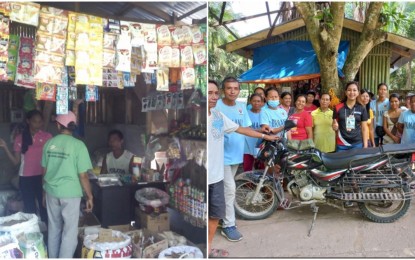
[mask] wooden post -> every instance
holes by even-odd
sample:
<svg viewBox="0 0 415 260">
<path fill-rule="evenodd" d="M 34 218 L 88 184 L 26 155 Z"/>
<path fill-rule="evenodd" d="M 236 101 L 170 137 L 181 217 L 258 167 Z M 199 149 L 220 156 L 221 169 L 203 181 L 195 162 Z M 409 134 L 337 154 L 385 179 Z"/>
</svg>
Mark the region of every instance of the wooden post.
<svg viewBox="0 0 415 260">
<path fill-rule="evenodd" d="M 45 101 L 43 110 L 43 114 L 44 124 L 43 129 L 46 131 L 48 129 L 48 125 L 51 119 L 51 115 L 53 110 L 53 107 L 55 103 L 51 101 Z"/>
</svg>

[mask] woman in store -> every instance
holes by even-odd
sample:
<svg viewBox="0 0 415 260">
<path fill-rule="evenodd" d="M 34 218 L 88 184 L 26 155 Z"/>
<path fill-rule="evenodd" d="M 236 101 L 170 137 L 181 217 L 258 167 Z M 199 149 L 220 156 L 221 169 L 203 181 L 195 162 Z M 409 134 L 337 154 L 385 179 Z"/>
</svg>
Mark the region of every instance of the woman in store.
<svg viewBox="0 0 415 260">
<path fill-rule="evenodd" d="M 397 128 L 398 120 L 402 111 L 399 106 L 400 102 L 399 98 L 399 94 L 394 93 L 390 95 L 389 100 L 390 104 L 390 108 L 389 110 L 384 112 L 383 121 L 383 126 L 385 133 L 384 137 L 383 138 L 383 144 L 391 144 L 395 143 L 399 144 L 401 141 L 401 135 Z"/>
<path fill-rule="evenodd" d="M 341 151 L 356 148 L 367 148 L 368 146 L 369 133 L 367 124 L 368 114 L 365 108 L 357 102 L 357 100 L 359 93 L 359 87 L 357 82 L 347 82 L 345 89 L 346 98 L 339 104 L 335 108 L 333 112 L 333 121 L 332 126 L 334 131 L 336 131 L 336 151 Z"/>
<path fill-rule="evenodd" d="M 124 149 L 124 137 L 121 131 L 117 130 L 111 130 L 108 135 L 108 144 L 111 150 L 104 158 L 101 170 L 101 174 L 109 173 L 110 174 L 116 174 L 125 175 L 132 174 L 133 160 L 134 154 L 129 151 Z"/>
<path fill-rule="evenodd" d="M 318 108 L 315 104 L 314 105 L 316 93 L 313 91 L 308 91 L 306 95 L 306 103 L 304 107 L 304 110 L 310 113 Z"/>
<path fill-rule="evenodd" d="M 326 153 L 330 152 L 334 152 L 336 148 L 336 144 L 335 140 L 336 138 L 334 130 L 332 128 L 332 123 L 333 111 L 329 107 L 331 100 L 331 96 L 326 93 L 322 93 L 320 100 L 320 107 L 315 110 L 311 113 L 313 124 L 313 138 L 315 145 L 315 147 L 321 151 Z"/>
<path fill-rule="evenodd" d="M 250 97 L 250 103 L 252 107 L 248 112 L 250 118 L 252 123 L 251 128 L 259 132 L 261 131 L 260 120 L 260 115 L 261 109 L 264 104 L 262 96 L 254 93 Z M 253 137 L 245 136 L 245 150 L 243 162 L 243 167 L 244 171 L 248 171 L 253 169 L 256 153 L 256 145 L 259 139 Z"/>
<path fill-rule="evenodd" d="M 260 117 L 261 131 L 271 134 L 279 134 L 284 128 L 284 123 L 288 116 L 287 112 L 283 109 L 278 108 L 279 104 L 279 95 L 278 90 L 274 87 L 270 87 L 265 92 L 266 96 L 267 106 L 262 109 L 261 108 Z"/>
<path fill-rule="evenodd" d="M 78 243 L 78 225 L 81 199 L 83 196 L 82 188 L 85 192 L 86 196 L 86 212 L 92 212 L 93 204 L 93 198 L 87 172 L 92 166 L 88 151 L 84 143 L 72 136 L 73 132 L 76 127 L 76 117 L 74 113 L 70 111 L 65 115 L 59 115 L 56 117 L 57 127 L 60 134 L 49 140 L 45 145 L 43 149 L 42 162 L 44 173 L 43 179 L 44 183 L 44 203 L 47 207 L 48 219 L 48 256 L 51 258 L 72 258 Z"/>
<path fill-rule="evenodd" d="M 312 126 L 313 124 L 311 114 L 305 110 L 306 101 L 307 97 L 301 94 L 296 97 L 295 102 L 295 112 L 289 116 L 289 120 L 293 120 L 296 124 L 296 127 L 292 128 L 287 134 L 288 140 L 298 140 L 313 139 L 313 133 Z"/>
<path fill-rule="evenodd" d="M 369 134 L 369 141 L 368 146 L 371 147 L 376 147 L 376 145 L 374 137 L 374 115 L 373 111 L 370 107 L 370 100 L 371 102 L 369 90 L 363 89 L 361 91 L 360 89 L 360 94 L 358 100 L 361 105 L 365 107 L 368 114 L 369 118 L 367 122 Z"/>
<path fill-rule="evenodd" d="M 19 175 L 19 187 L 24 204 L 24 212 L 36 214 L 38 209 L 36 203 L 39 205 L 39 211 L 41 220 L 47 223 L 47 214 L 46 209 L 42 205 L 43 188 L 42 187 L 42 175 L 43 171 L 41 166 L 42 152 L 43 147 L 48 140 L 52 138 L 51 134 L 42 130 L 43 124 L 43 120 L 42 113 L 37 110 L 32 110 L 26 113 L 26 126 L 21 134 L 16 136 L 14 143 L 14 154 L 9 150 L 4 140 L 0 139 L 0 145 L 5 151 L 10 160 L 17 166 L 20 162 Z"/>
<path fill-rule="evenodd" d="M 292 97 L 291 93 L 287 92 L 283 92 L 281 95 L 280 100 L 281 100 L 280 104 L 281 103 L 278 107 L 279 108 L 284 109 L 289 115 L 293 113 L 295 109 L 294 107 L 291 107 Z"/>
</svg>

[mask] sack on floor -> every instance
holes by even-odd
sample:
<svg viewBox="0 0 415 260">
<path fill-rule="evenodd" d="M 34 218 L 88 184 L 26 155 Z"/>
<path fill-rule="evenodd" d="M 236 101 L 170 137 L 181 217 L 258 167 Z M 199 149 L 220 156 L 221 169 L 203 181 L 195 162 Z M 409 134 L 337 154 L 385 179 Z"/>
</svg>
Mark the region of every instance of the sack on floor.
<svg viewBox="0 0 415 260">
<path fill-rule="evenodd" d="M 37 232 L 35 233 L 21 234 L 17 237 L 19 244 L 20 248 L 23 252 L 24 258 L 29 259 L 40 259 L 47 258 L 47 251 L 46 246 L 43 239 L 43 235 L 41 233 Z"/>
<path fill-rule="evenodd" d="M 20 248 L 17 239 L 13 236 L 8 234 L 6 235 L 1 235 L 0 238 L 0 259 L 19 259 L 23 258 L 23 253 Z"/>
<path fill-rule="evenodd" d="M 131 258 L 132 254 L 132 250 L 131 239 L 130 237 L 118 231 L 101 229 L 99 234 L 94 234 L 85 236 L 82 251 L 82 258 Z"/>
<path fill-rule="evenodd" d="M 12 215 L 4 217 L 0 217 L 0 234 L 4 233 L 13 235 L 17 237 L 18 235 L 22 233 L 26 234 L 31 233 L 40 232 L 38 221 L 38 217 L 34 214 L 30 214 L 19 212 Z"/>
</svg>

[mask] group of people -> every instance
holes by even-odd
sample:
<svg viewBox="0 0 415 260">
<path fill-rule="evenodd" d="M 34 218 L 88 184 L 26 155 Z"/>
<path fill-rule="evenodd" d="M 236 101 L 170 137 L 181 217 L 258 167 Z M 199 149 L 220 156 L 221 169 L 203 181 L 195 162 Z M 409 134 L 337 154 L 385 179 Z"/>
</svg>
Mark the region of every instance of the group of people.
<svg viewBox="0 0 415 260">
<path fill-rule="evenodd" d="M 85 212 L 91 212 L 93 208 L 93 197 L 87 171 L 93 168 L 86 145 L 80 140 L 73 136 L 77 120 L 76 115 L 71 111 L 65 115 L 58 115 L 55 122 L 60 133 L 54 137 L 49 133 L 43 130 L 43 120 L 42 113 L 36 109 L 26 113 L 26 126 L 22 132 L 16 136 L 12 152 L 8 147 L 7 143 L 0 138 L 0 144 L 13 164 L 19 165 L 19 190 L 23 201 L 25 213 L 39 214 L 42 221 L 46 222 L 48 229 L 48 257 L 53 258 L 72 258 L 78 243 L 78 226 L 81 198 L 85 197 L 86 205 Z M 130 172 L 133 160 L 133 154 L 123 149 L 123 134 L 118 130 L 112 130 L 107 137 L 111 152 L 106 155 L 102 168 L 103 172 L 125 173 Z"/>
<path fill-rule="evenodd" d="M 208 96 L 208 104 L 209 115 L 208 128 L 209 160 L 208 169 L 209 199 L 209 247 L 218 226 L 221 225 L 221 234 L 230 241 L 240 241 L 243 237 L 236 225 L 234 205 L 235 197 L 235 183 L 234 178 L 240 164 L 243 163 L 244 172 L 260 166 L 256 162 L 257 147 L 261 139 L 271 140 L 284 137 L 290 140 L 313 140 L 316 148 L 323 152 L 336 152 L 359 148 L 375 147 L 383 144 L 415 142 L 415 95 L 407 95 L 406 100 L 406 106 L 400 107 L 400 96 L 392 93 L 388 98 L 388 86 L 384 83 L 379 84 L 377 88 L 377 99 L 372 99 L 373 94 L 365 89 L 361 89 L 357 82 L 348 82 L 345 86 L 345 98 L 334 107 L 330 109 L 331 97 L 328 93 L 322 93 L 317 101 L 315 92 L 309 91 L 306 95 L 300 94 L 293 98 L 290 92 L 279 93 L 278 89 L 272 86 L 265 88 L 257 87 L 249 98 L 249 104 L 237 101 L 240 91 L 240 85 L 237 79 L 233 77 L 228 77 L 223 80 L 221 87 L 223 97 L 219 99 L 220 86 L 214 81 L 209 79 Z M 228 252 L 218 249 L 209 249 L 210 256 L 226 256 Z M 284 124 L 287 119 L 294 121 L 296 126 L 288 131 L 284 132 Z"/>
</svg>

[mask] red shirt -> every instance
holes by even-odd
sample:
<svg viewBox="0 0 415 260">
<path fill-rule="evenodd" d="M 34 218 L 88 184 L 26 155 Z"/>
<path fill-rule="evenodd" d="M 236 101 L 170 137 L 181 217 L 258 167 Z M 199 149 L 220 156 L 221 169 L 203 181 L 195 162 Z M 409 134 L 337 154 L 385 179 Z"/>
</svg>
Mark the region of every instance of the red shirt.
<svg viewBox="0 0 415 260">
<path fill-rule="evenodd" d="M 311 112 L 317 109 L 318 107 L 313 104 L 311 106 L 307 107 L 307 104 L 304 108 L 304 110 L 310 113 L 311 115 Z"/>
<path fill-rule="evenodd" d="M 25 154 L 21 154 L 22 158 L 19 173 L 20 176 L 33 176 L 42 175 L 42 169 L 41 164 L 43 148 L 44 144 L 50 139 L 52 138 L 52 134 L 39 130 L 33 137 L 33 144 L 29 146 Z M 15 138 L 14 147 L 14 152 L 21 152 L 22 144 L 22 135 L 20 134 Z"/>
<path fill-rule="evenodd" d="M 304 140 L 309 138 L 306 131 L 305 127 L 312 127 L 312 118 L 311 114 L 307 111 L 304 110 L 303 112 L 299 113 L 295 113 L 290 116 L 289 119 L 294 121 L 297 125 L 297 127 L 295 127 L 290 130 L 291 134 L 291 138 L 294 140 Z"/>
</svg>

